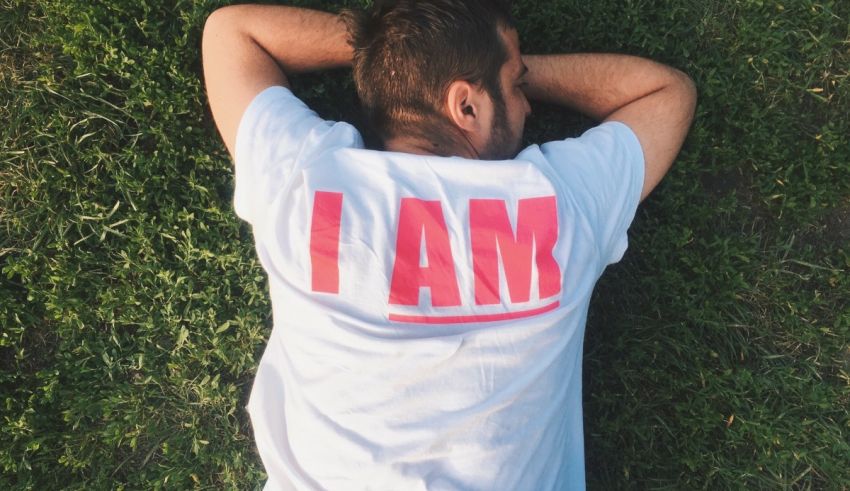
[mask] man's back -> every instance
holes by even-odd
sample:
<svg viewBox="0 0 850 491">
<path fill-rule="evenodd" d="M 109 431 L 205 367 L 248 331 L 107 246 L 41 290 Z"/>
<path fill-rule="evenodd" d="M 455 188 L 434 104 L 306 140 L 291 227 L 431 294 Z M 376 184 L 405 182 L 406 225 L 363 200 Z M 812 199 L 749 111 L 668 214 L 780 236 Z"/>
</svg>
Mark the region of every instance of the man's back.
<svg viewBox="0 0 850 491">
<path fill-rule="evenodd" d="M 584 469 L 581 403 L 581 350 L 586 314 L 593 285 L 607 264 L 618 261 L 627 247 L 626 232 L 639 201 L 651 192 L 672 164 L 690 125 L 695 103 L 694 84 L 681 72 L 646 59 L 616 54 L 522 55 L 507 2 L 492 0 L 402 0 L 376 3 L 371 11 L 346 17 L 291 7 L 242 5 L 219 9 L 208 19 L 204 35 L 204 70 L 213 116 L 236 163 L 236 211 L 253 225 L 258 254 L 269 276 L 275 324 L 248 406 L 271 489 L 584 489 Z M 389 154 L 363 149 L 360 135 L 349 124 L 324 122 L 289 93 L 287 74 L 352 64 L 359 99 Z M 572 107 L 604 123 L 576 139 L 531 146 L 514 157 L 530 107 L 528 98 Z"/>
<path fill-rule="evenodd" d="M 352 489 L 574 489 L 584 487 L 581 397 L 581 356 L 585 319 L 592 288 L 605 266 L 620 259 L 626 247 L 626 231 L 638 204 L 643 180 L 643 155 L 636 136 L 624 124 L 611 122 L 591 130 L 580 138 L 527 147 L 512 161 L 486 161 L 364 150 L 359 133 L 349 124 L 322 121 L 284 87 L 272 87 L 259 94 L 245 112 L 236 137 L 236 211 L 253 225 L 259 256 L 269 276 L 275 323 L 248 405 L 271 487 L 288 480 L 299 488 Z"/>
</svg>

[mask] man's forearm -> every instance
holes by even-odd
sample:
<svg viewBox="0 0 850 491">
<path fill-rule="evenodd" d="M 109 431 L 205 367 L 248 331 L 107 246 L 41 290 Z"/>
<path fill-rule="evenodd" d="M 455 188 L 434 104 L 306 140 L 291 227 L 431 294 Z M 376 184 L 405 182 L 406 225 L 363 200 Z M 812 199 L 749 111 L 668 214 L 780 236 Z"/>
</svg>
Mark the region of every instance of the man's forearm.
<svg viewBox="0 0 850 491">
<path fill-rule="evenodd" d="M 643 58 L 633 56 L 613 54 L 559 54 L 555 55 L 524 55 L 523 60 L 528 68 L 526 95 L 530 98 L 569 107 L 601 121 L 624 106 L 660 90 L 686 77 L 681 72 L 665 65 Z"/>
<path fill-rule="evenodd" d="M 225 23 L 247 36 L 272 57 L 287 75 L 332 68 L 350 66 L 352 58 L 352 50 L 347 41 L 347 34 L 345 26 L 338 15 L 309 9 L 285 6 L 259 5 L 235 5 L 220 9 L 213 14 L 221 17 L 218 21 Z"/>
<path fill-rule="evenodd" d="M 202 51 L 205 83 L 213 117 L 229 152 L 235 159 L 236 133 L 245 110 L 258 93 L 269 87 L 278 85 L 289 86 L 288 75 L 309 71 L 351 65 L 352 51 L 347 42 L 347 33 L 344 25 L 338 16 L 318 11 L 282 6 L 250 5 L 234 5 L 215 10 L 207 19 L 202 39 Z"/>
<path fill-rule="evenodd" d="M 558 55 L 523 56 L 523 60 L 528 69 L 525 92 L 528 97 L 571 107 L 600 121 L 616 121 L 626 124 L 634 133 L 642 148 L 645 166 L 645 174 L 641 200 L 650 193 L 670 168 L 682 145 L 694 116 L 697 94 L 694 82 L 683 72 L 647 59 L 625 55 L 607 54 L 564 54 Z"/>
</svg>

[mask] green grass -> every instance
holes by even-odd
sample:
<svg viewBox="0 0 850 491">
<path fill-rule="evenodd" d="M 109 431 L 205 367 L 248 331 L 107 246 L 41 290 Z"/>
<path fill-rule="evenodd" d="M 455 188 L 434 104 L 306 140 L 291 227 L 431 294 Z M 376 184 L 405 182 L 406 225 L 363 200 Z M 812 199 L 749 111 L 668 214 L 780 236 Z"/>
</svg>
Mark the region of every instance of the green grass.
<svg viewBox="0 0 850 491">
<path fill-rule="evenodd" d="M 231 164 L 209 117 L 200 75 L 199 44 L 204 17 L 223 2 L 174 0 L 153 6 L 134 0 L 0 0 L 0 471 L 0 489 L 111 489 L 260 488 L 264 479 L 244 405 L 271 323 L 265 277 L 256 259 L 250 230 L 233 214 Z M 516 5 L 523 47 L 527 52 L 612 51 L 647 56 L 683 69 L 696 80 L 700 97 L 695 124 L 674 169 L 638 213 L 625 259 L 606 273 L 594 294 L 585 343 L 585 417 L 588 480 L 590 489 L 849 489 L 850 485 L 850 186 L 850 1 L 674 0 L 526 1 Z M 325 117 L 359 121 L 350 76 L 345 71 L 296 78 L 294 89 Z M 529 142 L 575 134 L 592 123 L 555 107 L 536 106 L 526 136 Z M 329 10 L 332 2 L 301 2 Z"/>
</svg>

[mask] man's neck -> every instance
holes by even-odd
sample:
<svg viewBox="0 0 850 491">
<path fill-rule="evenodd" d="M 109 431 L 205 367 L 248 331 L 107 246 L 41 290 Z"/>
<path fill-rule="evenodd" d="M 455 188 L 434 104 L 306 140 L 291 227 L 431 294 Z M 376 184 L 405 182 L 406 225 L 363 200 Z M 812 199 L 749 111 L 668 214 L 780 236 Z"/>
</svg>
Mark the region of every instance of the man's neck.
<svg viewBox="0 0 850 491">
<path fill-rule="evenodd" d="M 452 156 L 457 156 L 470 159 L 477 159 L 476 154 L 469 144 L 450 146 L 426 140 L 401 138 L 384 141 L 384 147 L 386 151 L 407 153 L 419 155 L 427 155 L 447 157 Z"/>
<path fill-rule="evenodd" d="M 386 151 L 400 152 L 421 155 L 431 155 L 445 157 L 456 156 L 471 159 L 479 159 L 480 157 L 468 138 L 454 138 L 438 130 L 432 130 L 425 134 L 411 134 L 389 138 L 384 141 L 384 147 Z"/>
</svg>

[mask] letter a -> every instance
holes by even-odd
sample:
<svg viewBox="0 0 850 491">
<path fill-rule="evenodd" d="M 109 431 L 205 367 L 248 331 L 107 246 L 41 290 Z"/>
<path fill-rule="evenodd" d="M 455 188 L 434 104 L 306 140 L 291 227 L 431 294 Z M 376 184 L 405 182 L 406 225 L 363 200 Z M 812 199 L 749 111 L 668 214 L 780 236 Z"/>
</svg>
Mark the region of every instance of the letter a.
<svg viewBox="0 0 850 491">
<path fill-rule="evenodd" d="M 391 281 L 389 303 L 397 305 L 418 305 L 420 288 L 429 287 L 433 307 L 460 306 L 460 297 L 447 229 L 440 201 L 425 201 L 413 198 L 402 198 L 400 206 L 395 258 Z M 423 238 L 425 242 L 427 266 L 421 266 L 421 254 Z"/>
</svg>

